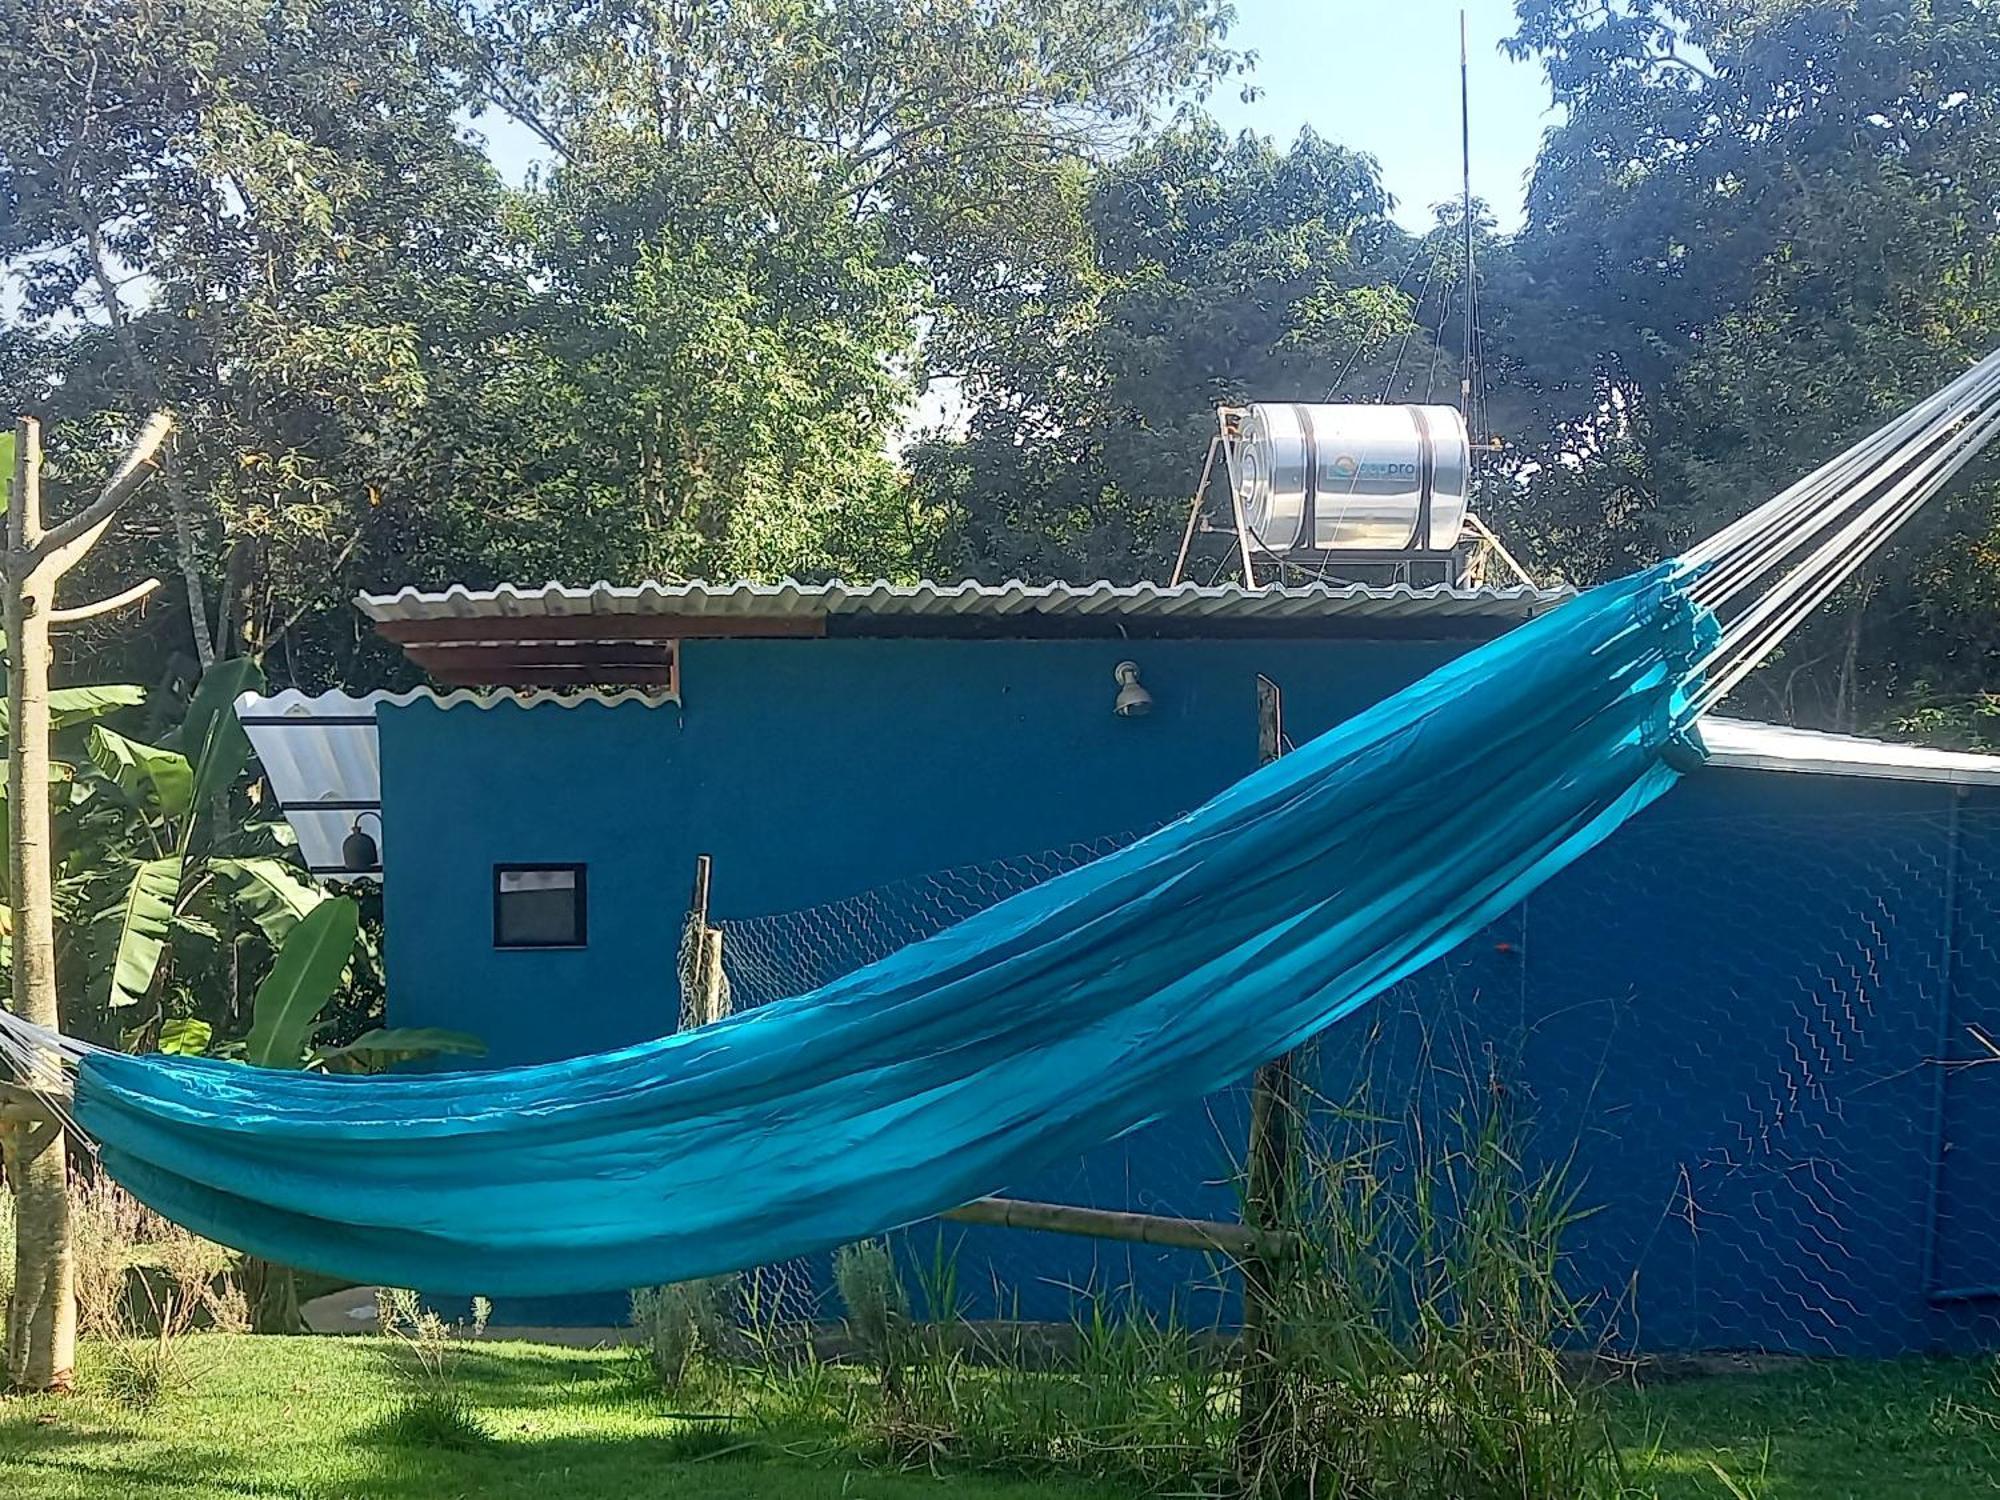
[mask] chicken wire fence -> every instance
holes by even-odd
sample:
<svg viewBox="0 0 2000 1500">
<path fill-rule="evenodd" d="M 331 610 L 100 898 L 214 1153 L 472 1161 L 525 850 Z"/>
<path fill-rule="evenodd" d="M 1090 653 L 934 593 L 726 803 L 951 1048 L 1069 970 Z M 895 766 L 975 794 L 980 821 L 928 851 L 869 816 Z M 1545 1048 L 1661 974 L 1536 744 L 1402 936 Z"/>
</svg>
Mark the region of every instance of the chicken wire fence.
<svg viewBox="0 0 2000 1500">
<path fill-rule="evenodd" d="M 1893 811 L 1655 809 L 1456 951 L 1325 1034 L 1300 1059 L 1310 1095 L 1335 1116 L 1365 1098 L 1371 1121 L 1440 1119 L 1473 1094 L 1506 1098 L 1535 1171 L 1562 1171 L 1583 1214 L 1568 1243 L 1569 1276 L 1606 1341 L 1627 1348 L 1891 1354 L 1985 1333 L 2000 1291 L 2000 810 L 1927 789 Z M 724 922 L 723 965 L 738 1009 L 810 989 L 1132 840 L 1117 836 L 896 882 L 805 910 Z M 1233 1217 L 1243 1113 L 1239 1096 L 1180 1111 L 1105 1149 L 1116 1161 L 1016 1189 L 1034 1195 L 1204 1217 Z M 1076 1282 L 1055 1237 L 1010 1232 L 977 1238 L 985 1264 L 960 1270 L 960 1281 L 1010 1286 L 1016 1301 L 1047 1317 Z M 1144 1300 L 1163 1306 L 1206 1273 L 1197 1259 L 1166 1254 L 1126 1272 Z M 825 1267 L 802 1264 L 775 1274 L 801 1308 L 827 1284 Z"/>
</svg>

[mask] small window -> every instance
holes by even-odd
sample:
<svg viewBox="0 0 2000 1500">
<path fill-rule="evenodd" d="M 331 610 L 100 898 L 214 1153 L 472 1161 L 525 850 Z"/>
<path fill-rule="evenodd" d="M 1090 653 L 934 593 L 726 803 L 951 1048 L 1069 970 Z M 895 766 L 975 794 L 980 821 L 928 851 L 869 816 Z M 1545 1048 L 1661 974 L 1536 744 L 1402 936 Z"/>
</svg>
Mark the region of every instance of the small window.
<svg viewBox="0 0 2000 1500">
<path fill-rule="evenodd" d="M 495 865 L 494 880 L 494 944 L 501 948 L 583 947 L 586 940 L 586 874 L 583 864 L 543 865 Z"/>
</svg>

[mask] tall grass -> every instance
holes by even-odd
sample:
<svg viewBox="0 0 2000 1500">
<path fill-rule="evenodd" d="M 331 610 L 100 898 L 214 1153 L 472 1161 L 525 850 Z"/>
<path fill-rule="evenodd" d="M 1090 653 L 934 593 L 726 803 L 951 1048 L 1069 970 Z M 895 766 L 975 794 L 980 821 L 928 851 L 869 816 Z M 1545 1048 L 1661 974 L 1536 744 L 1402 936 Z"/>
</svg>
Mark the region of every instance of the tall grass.
<svg viewBox="0 0 2000 1500">
<path fill-rule="evenodd" d="M 490 1431 L 458 1376 L 459 1330 L 411 1290 L 377 1288 L 377 1331 L 393 1345 L 388 1364 L 397 1385 L 397 1398 L 382 1426 L 382 1436 L 404 1446 L 462 1451 L 478 1448 L 490 1441 Z M 484 1333 L 492 1305 L 482 1297 L 472 1299 L 469 1332 L 475 1338 Z"/>
<path fill-rule="evenodd" d="M 73 1178 L 70 1189 L 72 1237 L 79 1330 L 102 1347 L 102 1382 L 113 1399 L 136 1410 L 150 1409 L 164 1398 L 194 1384 L 201 1369 L 188 1336 L 203 1326 L 230 1333 L 248 1330 L 248 1309 L 226 1250 L 151 1212 L 101 1172 Z"/>
<path fill-rule="evenodd" d="M 1300 1153 L 1294 1224 L 1301 1253 L 1273 1269 L 1272 1290 L 1279 1333 L 1268 1383 L 1274 1404 L 1241 1482 L 1249 1492 L 1388 1500 L 1431 1495 L 1518 1500 L 1615 1493 L 1621 1485 L 1608 1425 L 1565 1357 L 1588 1345 L 1584 1312 L 1563 1285 L 1563 1242 L 1581 1214 L 1561 1168 L 1527 1169 L 1502 1090 L 1495 1088 L 1436 1119 L 1415 1111 L 1390 1121 L 1358 1111 L 1319 1111 Z"/>
<path fill-rule="evenodd" d="M 844 1248 L 834 1266 L 851 1364 L 824 1364 L 796 1332 L 745 1335 L 742 1285 L 727 1298 L 738 1332 L 697 1331 L 716 1306 L 701 1289 L 673 1289 L 635 1306 L 658 1379 L 674 1390 L 701 1364 L 703 1394 L 722 1427 L 699 1436 L 705 1452 L 736 1451 L 763 1441 L 901 1466 L 1076 1475 L 1147 1494 L 1313 1500 L 1564 1500 L 1623 1494 L 1615 1448 L 1590 1392 L 1570 1375 L 1587 1320 L 1563 1286 L 1563 1242 L 1580 1214 L 1562 1171 L 1528 1168 L 1502 1091 L 1468 1088 L 1449 1110 L 1434 1097 L 1389 1115 L 1316 1104 L 1300 1119 L 1287 1197 L 1295 1254 L 1263 1269 L 1276 1331 L 1261 1379 L 1247 1381 L 1240 1344 L 1227 1330 L 1191 1328 L 1173 1314 L 1154 1316 L 1131 1298 L 1083 1296 L 1060 1350 L 1020 1326 L 966 1321 L 954 1261 L 942 1246 L 916 1261 L 914 1297 L 897 1257 L 882 1240 Z M 1246 1443 L 1245 1391 L 1269 1400 Z"/>
</svg>

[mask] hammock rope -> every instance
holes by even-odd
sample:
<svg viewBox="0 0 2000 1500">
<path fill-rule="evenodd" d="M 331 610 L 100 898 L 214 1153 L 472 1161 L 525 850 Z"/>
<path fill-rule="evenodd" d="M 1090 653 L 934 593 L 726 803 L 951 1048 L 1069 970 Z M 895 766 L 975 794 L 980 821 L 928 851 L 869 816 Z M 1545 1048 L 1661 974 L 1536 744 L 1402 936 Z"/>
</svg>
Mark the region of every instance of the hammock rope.
<svg viewBox="0 0 2000 1500">
<path fill-rule="evenodd" d="M 2000 357 L 1988 360 L 1681 557 L 1593 590 L 1441 668 L 1138 841 L 1033 886 L 818 988 L 642 1046 L 534 1068 L 363 1078 L 263 1070 L 217 1060 L 121 1055 L 0 1017 L 0 1056 L 47 1093 L 60 1066 L 76 1074 L 71 1116 L 114 1177 L 146 1204 L 203 1235 L 280 1263 L 444 1294 L 545 1295 L 630 1288 L 769 1264 L 913 1222 L 1008 1187 L 1245 1077 L 1435 960 L 1611 834 L 1702 760 L 1698 721 L 1957 474 L 2000 429 Z M 662 930 L 662 972 L 678 935 Z"/>
</svg>

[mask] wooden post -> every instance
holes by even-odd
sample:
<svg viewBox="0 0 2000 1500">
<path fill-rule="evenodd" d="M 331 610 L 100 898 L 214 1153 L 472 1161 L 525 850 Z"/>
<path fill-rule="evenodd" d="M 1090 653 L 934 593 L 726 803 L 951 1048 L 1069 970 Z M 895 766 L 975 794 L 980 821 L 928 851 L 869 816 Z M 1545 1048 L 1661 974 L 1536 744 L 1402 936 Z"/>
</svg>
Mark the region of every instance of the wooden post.
<svg viewBox="0 0 2000 1500">
<path fill-rule="evenodd" d="M 694 879 L 690 898 L 689 923 L 703 927 L 707 925 L 712 867 L 711 855 L 702 854 L 697 856 Z"/>
<path fill-rule="evenodd" d="M 1242 1261 L 1244 1274 L 1238 1454 L 1240 1480 L 1246 1493 L 1255 1494 L 1261 1487 L 1279 1384 L 1277 1366 L 1280 1332 L 1274 1279 L 1282 1273 L 1271 1257 L 1253 1254 Z M 1252 1228 L 1266 1237 L 1279 1233 L 1291 1210 L 1290 1192 L 1295 1144 L 1296 1081 L 1292 1058 L 1286 1054 L 1259 1068 L 1252 1084 L 1246 1168 L 1245 1213 Z M 1259 765 L 1269 765 L 1284 753 L 1281 694 L 1277 684 L 1260 674 L 1257 680 Z"/>
<path fill-rule="evenodd" d="M 719 927 L 707 926 L 702 929 L 699 965 L 701 1005 L 700 1025 L 709 1025 L 724 1018 L 731 1011 L 722 960 L 723 948 L 723 933 Z"/>
<path fill-rule="evenodd" d="M 112 601 L 61 612 L 54 606 L 57 583 L 95 544 L 118 510 L 144 483 L 171 425 L 163 412 L 148 420 L 126 458 L 95 500 L 69 519 L 45 529 L 42 516 L 40 428 L 33 418 L 19 419 L 5 557 L 4 622 L 8 647 L 9 874 L 13 914 L 12 1010 L 28 1022 L 57 1031 L 61 1024 L 56 987 L 50 805 L 50 628 L 58 618 L 83 619 L 112 607 Z M 7 1376 L 12 1387 L 30 1390 L 65 1390 L 72 1385 L 76 1328 L 73 1249 L 67 1190 L 66 1149 L 60 1130 L 19 1130 L 7 1155 L 16 1203 L 15 1289 L 8 1319 Z M 52 1056 L 21 1080 L 32 1089 L 54 1091 L 62 1085 L 59 1064 Z"/>
</svg>

